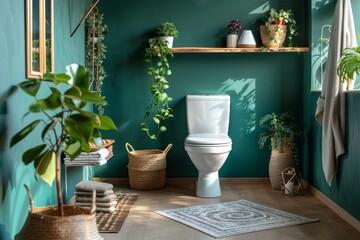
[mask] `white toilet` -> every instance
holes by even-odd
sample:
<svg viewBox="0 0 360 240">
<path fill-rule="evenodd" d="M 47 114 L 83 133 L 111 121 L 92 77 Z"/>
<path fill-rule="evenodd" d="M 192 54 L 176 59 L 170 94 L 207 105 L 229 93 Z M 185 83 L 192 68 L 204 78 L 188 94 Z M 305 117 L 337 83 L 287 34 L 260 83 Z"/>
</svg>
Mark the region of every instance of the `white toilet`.
<svg viewBox="0 0 360 240">
<path fill-rule="evenodd" d="M 221 196 L 221 192 L 218 173 L 228 156 L 232 148 L 232 142 L 228 135 L 229 118 L 230 110 L 230 97 L 227 95 L 188 95 L 186 98 L 187 120 L 188 132 L 189 134 L 185 140 L 185 149 L 193 163 L 199 172 L 196 187 L 196 195 L 200 197 L 217 197 Z"/>
</svg>

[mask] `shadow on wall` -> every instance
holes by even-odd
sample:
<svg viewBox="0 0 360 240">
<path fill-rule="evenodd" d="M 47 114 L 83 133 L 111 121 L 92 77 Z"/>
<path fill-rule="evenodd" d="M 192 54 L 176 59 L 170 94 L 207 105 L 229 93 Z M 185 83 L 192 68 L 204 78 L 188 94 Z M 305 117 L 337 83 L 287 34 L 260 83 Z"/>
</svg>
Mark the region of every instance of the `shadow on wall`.
<svg viewBox="0 0 360 240">
<path fill-rule="evenodd" d="M 237 114 L 239 118 L 238 126 L 240 126 L 239 130 L 241 138 L 251 133 L 255 130 L 256 126 L 256 117 L 255 110 L 256 104 L 255 83 L 256 81 L 253 77 L 248 79 L 235 80 L 233 79 L 228 79 L 222 83 L 222 85 L 218 91 L 219 94 L 226 94 L 230 95 L 231 99 L 231 109 L 235 109 L 237 113 L 233 112 L 230 114 Z"/>
</svg>

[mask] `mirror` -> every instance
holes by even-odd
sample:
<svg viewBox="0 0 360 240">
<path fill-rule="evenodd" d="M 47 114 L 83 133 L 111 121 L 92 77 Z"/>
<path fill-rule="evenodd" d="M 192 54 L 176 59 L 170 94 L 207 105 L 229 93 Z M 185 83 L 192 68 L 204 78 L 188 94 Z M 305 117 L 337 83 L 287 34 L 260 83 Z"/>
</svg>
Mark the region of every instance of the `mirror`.
<svg viewBox="0 0 360 240">
<path fill-rule="evenodd" d="M 26 78 L 30 79 L 41 78 L 43 73 L 48 72 L 54 72 L 54 42 L 53 7 L 53 0 L 26 0 Z"/>
</svg>

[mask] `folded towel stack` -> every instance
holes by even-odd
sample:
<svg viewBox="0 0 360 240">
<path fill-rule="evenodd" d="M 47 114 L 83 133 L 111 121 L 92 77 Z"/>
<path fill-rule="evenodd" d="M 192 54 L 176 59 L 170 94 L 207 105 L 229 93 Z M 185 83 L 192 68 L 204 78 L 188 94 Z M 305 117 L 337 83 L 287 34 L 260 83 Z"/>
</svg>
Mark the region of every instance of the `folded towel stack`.
<svg viewBox="0 0 360 240">
<path fill-rule="evenodd" d="M 91 181 L 82 181 L 75 186 L 76 191 L 75 192 L 76 197 L 75 205 L 83 208 L 90 209 L 92 200 L 92 192 L 94 188 L 96 191 L 96 211 L 101 212 L 113 212 L 117 203 L 116 196 L 113 191 L 113 184 Z"/>
<path fill-rule="evenodd" d="M 67 166 L 82 166 L 86 165 L 99 166 L 106 164 L 108 159 L 110 159 L 113 155 L 112 145 L 109 146 L 96 151 L 90 152 L 88 155 L 86 152 L 82 152 L 78 157 L 73 160 L 71 160 L 67 155 L 64 159 L 64 164 Z"/>
</svg>

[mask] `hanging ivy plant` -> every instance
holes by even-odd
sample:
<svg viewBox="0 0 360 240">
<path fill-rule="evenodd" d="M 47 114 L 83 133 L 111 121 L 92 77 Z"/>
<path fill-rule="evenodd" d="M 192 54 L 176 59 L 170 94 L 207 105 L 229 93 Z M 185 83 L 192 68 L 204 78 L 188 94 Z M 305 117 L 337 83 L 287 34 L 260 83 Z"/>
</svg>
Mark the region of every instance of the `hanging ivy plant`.
<svg viewBox="0 0 360 240">
<path fill-rule="evenodd" d="M 104 43 L 105 35 L 108 31 L 107 25 L 103 24 L 103 14 L 99 14 L 97 8 L 95 12 L 94 10 L 87 19 L 87 23 L 86 24 L 87 28 L 86 47 L 86 65 L 90 74 L 90 81 L 89 90 L 96 92 L 100 96 L 102 96 L 102 88 L 103 82 L 107 75 L 104 68 L 103 63 L 106 57 L 106 46 Z M 103 105 L 96 105 L 99 114 L 103 114 L 105 110 Z"/>
</svg>

